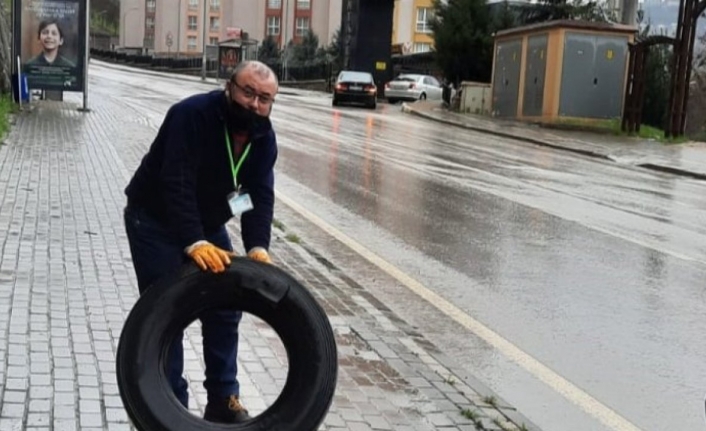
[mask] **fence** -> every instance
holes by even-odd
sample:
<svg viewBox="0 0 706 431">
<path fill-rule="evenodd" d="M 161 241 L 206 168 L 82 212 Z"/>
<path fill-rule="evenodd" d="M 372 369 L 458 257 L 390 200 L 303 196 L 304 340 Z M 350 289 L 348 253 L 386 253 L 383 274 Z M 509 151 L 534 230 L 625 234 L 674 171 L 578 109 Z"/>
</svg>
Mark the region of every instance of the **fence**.
<svg viewBox="0 0 706 431">
<path fill-rule="evenodd" d="M 166 57 L 151 55 L 139 54 L 97 49 L 90 49 L 92 57 L 112 62 L 130 64 L 135 66 L 156 69 L 167 69 L 175 72 L 192 74 L 200 73 L 202 66 L 202 57 Z M 286 66 L 280 62 L 266 62 L 273 70 L 281 82 L 288 82 L 324 80 L 329 86 L 334 73 L 332 62 L 321 62 L 308 65 L 298 65 Z M 208 58 L 206 68 L 208 76 L 215 76 L 218 68 L 218 60 Z"/>
</svg>

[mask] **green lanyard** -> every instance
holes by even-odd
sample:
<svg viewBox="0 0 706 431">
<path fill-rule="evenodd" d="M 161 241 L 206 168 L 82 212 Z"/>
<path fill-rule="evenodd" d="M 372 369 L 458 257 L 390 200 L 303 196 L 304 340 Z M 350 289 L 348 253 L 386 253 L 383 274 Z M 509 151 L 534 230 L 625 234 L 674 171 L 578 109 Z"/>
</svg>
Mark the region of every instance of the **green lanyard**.
<svg viewBox="0 0 706 431">
<path fill-rule="evenodd" d="M 235 189 L 236 191 L 240 189 L 237 182 L 237 176 L 242 164 L 247 156 L 250 149 L 251 143 L 248 143 L 247 147 L 240 158 L 237 165 L 234 164 L 231 147 L 231 142 L 229 134 L 227 128 L 225 131 L 225 135 L 228 153 L 232 172 Z"/>
</svg>

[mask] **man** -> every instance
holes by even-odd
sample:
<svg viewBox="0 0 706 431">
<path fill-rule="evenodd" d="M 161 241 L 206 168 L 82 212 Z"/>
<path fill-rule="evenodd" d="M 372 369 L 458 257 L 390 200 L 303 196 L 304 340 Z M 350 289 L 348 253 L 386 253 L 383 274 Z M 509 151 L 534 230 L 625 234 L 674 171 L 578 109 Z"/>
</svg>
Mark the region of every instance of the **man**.
<svg viewBox="0 0 706 431">
<path fill-rule="evenodd" d="M 224 224 L 233 216 L 241 217 L 242 239 L 247 255 L 254 260 L 271 263 L 268 251 L 270 242 L 274 200 L 274 180 L 273 169 L 277 156 L 276 138 L 269 117 L 278 87 L 276 76 L 265 64 L 254 62 L 242 62 L 235 70 L 225 89 L 192 96 L 177 103 L 169 109 L 157 136 L 126 189 L 128 203 L 125 212 L 126 228 L 140 293 L 160 278 L 176 271 L 191 258 L 202 270 L 218 273 L 224 271 L 234 253 Z M 206 375 L 204 385 L 209 396 L 204 419 L 221 423 L 237 423 L 250 419 L 240 400 L 236 361 L 239 323 L 242 315 L 241 311 L 217 311 L 201 317 Z M 168 367 L 168 378 L 176 396 L 184 406 L 188 408 L 187 384 L 183 377 L 182 333 L 172 345 Z"/>
</svg>

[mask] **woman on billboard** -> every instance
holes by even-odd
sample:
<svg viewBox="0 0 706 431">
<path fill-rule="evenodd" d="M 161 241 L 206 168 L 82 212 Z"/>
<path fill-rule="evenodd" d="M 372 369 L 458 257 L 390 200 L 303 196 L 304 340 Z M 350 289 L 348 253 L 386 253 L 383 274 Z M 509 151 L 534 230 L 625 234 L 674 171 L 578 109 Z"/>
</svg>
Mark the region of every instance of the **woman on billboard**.
<svg viewBox="0 0 706 431">
<path fill-rule="evenodd" d="M 27 65 L 36 66 L 47 66 L 70 67 L 72 68 L 76 66 L 72 61 L 60 54 L 60 48 L 64 43 L 64 34 L 56 19 L 47 19 L 40 23 L 38 31 L 38 38 L 42 47 L 42 52 L 34 58 L 27 62 Z"/>
</svg>

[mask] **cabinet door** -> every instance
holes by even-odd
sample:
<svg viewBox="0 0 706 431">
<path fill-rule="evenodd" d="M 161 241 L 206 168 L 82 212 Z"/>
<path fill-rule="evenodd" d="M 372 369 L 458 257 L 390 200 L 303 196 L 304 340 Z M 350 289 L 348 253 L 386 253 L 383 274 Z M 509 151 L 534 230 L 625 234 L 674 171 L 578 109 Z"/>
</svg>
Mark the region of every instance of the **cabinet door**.
<svg viewBox="0 0 706 431">
<path fill-rule="evenodd" d="M 493 78 L 493 110 L 496 116 L 503 117 L 513 117 L 517 116 L 517 108 L 519 92 L 520 65 L 521 59 L 522 39 L 506 41 L 497 44 L 495 70 Z"/>
<path fill-rule="evenodd" d="M 547 35 L 532 36 L 528 38 L 524 87 L 523 98 L 523 116 L 541 116 L 543 109 L 543 99 L 545 84 L 546 62 L 546 54 L 548 39 Z"/>
<path fill-rule="evenodd" d="M 573 117 L 588 117 L 593 111 L 593 98 L 592 93 L 598 83 L 594 72 L 595 42 L 595 36 L 578 33 L 566 32 L 565 35 L 559 115 Z"/>
<path fill-rule="evenodd" d="M 627 63 L 628 49 L 628 41 L 626 37 L 610 36 L 596 36 L 596 45 L 595 75 L 597 83 L 594 87 L 592 109 L 592 116 L 599 118 L 616 118 L 621 116 L 622 110 L 622 102 L 624 95 L 624 86 Z"/>
</svg>

